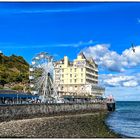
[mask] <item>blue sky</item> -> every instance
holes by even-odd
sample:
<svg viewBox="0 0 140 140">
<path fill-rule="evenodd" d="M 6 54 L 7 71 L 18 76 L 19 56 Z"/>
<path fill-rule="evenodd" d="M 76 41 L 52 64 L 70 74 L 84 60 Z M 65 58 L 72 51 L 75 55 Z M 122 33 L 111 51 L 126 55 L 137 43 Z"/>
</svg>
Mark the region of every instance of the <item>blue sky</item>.
<svg viewBox="0 0 140 140">
<path fill-rule="evenodd" d="M 32 58 L 36 54 L 42 51 L 47 52 L 55 56 L 55 59 L 61 59 L 64 55 L 68 56 L 70 60 L 73 60 L 80 51 L 84 51 L 87 56 L 90 55 L 96 60 L 99 65 L 99 70 L 100 76 L 103 81 L 102 85 L 107 86 L 106 95 L 110 94 L 110 90 L 117 100 L 140 100 L 139 92 L 139 88 L 140 82 L 138 78 L 140 68 L 140 64 L 138 60 L 140 57 L 139 49 L 140 51 L 140 3 L 122 3 L 108 3 L 110 2 L 102 3 L 92 3 L 94 2 L 86 3 L 61 3 L 53 3 L 49 2 L 43 3 L 34 3 L 30 2 L 16 3 L 15 2 L 9 3 L 0 2 L 0 49 L 5 55 L 9 55 L 14 54 L 23 56 L 30 64 Z M 135 55 L 132 54 L 131 49 L 131 43 L 135 44 L 137 51 Z M 118 79 L 115 77 L 119 77 Z"/>
</svg>

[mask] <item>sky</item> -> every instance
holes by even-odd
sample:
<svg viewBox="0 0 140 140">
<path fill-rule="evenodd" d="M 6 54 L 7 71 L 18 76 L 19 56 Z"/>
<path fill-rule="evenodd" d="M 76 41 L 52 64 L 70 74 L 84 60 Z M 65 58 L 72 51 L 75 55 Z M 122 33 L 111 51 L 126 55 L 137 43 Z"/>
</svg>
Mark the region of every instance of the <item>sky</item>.
<svg viewBox="0 0 140 140">
<path fill-rule="evenodd" d="M 33 57 L 40 52 L 47 52 L 54 56 L 55 60 L 58 60 L 67 55 L 71 61 L 76 58 L 77 54 L 82 51 L 87 57 L 92 57 L 99 66 L 99 77 L 100 85 L 106 87 L 105 96 L 112 94 L 116 100 L 136 100 L 140 101 L 140 38 L 140 2 L 123 2 L 119 3 L 113 2 L 80 2 L 59 2 L 35 2 L 37 3 L 29 2 L 0 2 L 0 51 L 9 56 L 13 54 L 23 56 L 30 64 Z M 131 46 L 132 42 L 134 45 L 135 51 L 134 53 Z"/>
</svg>

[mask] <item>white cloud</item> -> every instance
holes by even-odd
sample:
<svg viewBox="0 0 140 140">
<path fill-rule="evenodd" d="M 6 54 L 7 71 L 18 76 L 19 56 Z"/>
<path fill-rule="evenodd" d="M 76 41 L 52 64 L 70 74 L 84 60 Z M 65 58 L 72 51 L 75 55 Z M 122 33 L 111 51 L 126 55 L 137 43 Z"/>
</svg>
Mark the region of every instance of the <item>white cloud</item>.
<svg viewBox="0 0 140 140">
<path fill-rule="evenodd" d="M 113 74 L 103 74 L 99 76 L 99 82 L 102 86 L 111 87 L 133 87 L 140 86 L 140 81 L 139 77 L 140 73 L 138 73 L 132 76 L 127 75 Z"/>
<path fill-rule="evenodd" d="M 140 18 L 137 19 L 138 23 L 140 23 Z"/>
<path fill-rule="evenodd" d="M 111 94 L 112 96 L 113 94 L 113 98 L 114 97 L 116 101 L 140 101 L 140 95 L 139 97 L 140 93 L 139 90 L 140 92 L 140 86 L 139 86 L 134 88 L 130 87 L 107 87 L 105 91 L 105 95 L 108 96 Z"/>
<path fill-rule="evenodd" d="M 6 8 L 2 8 L 0 9 L 0 13 L 5 13 L 6 15 L 6 13 L 10 14 L 8 13 L 15 14 L 35 14 L 50 13 L 62 13 L 77 12 L 84 12 L 92 10 L 93 12 L 93 10 L 97 10 L 98 9 L 97 6 L 88 6 L 84 7 L 78 7 L 72 8 L 74 7 L 69 8 L 71 7 L 59 8 L 54 8 L 56 9 L 52 8 L 30 8 L 32 9 L 26 8 L 21 7 L 23 8 L 10 8 L 10 10 Z"/>
<path fill-rule="evenodd" d="M 69 8 L 65 9 L 67 8 L 59 9 L 27 9 L 21 8 L 23 9 L 12 9 L 11 8 L 10 13 L 8 9 L 1 9 L 1 12 L 5 13 L 18 14 L 34 14 L 49 13 L 55 13 L 70 12 L 74 12 L 82 10 L 82 8 L 70 8 L 72 9 Z"/>
<path fill-rule="evenodd" d="M 109 87 L 136 87 L 140 86 L 140 78 L 139 80 L 140 73 L 136 73 L 132 75 L 127 71 L 132 69 L 129 68 L 138 68 L 140 65 L 140 46 L 136 46 L 135 48 L 135 52 L 133 52 L 132 48 L 127 49 L 125 50 L 120 54 L 117 53 L 117 52 L 110 50 L 110 45 L 108 44 L 96 44 L 98 45 L 87 47 L 89 48 L 85 48 L 83 51 L 87 58 L 88 57 L 93 57 L 93 58 L 98 65 L 105 70 L 107 70 L 115 72 L 120 72 L 116 74 L 100 74 L 99 77 L 99 83 L 104 86 Z"/>
<path fill-rule="evenodd" d="M 140 46 L 136 46 L 135 48 L 135 52 L 133 52 L 132 48 L 127 49 L 122 52 L 122 54 L 118 54 L 117 52 L 110 50 L 109 49 L 110 45 L 108 44 L 99 44 L 97 45 L 88 47 L 83 50 L 84 54 L 88 57 L 93 57 L 93 58 L 98 65 L 100 65 L 105 68 L 111 71 L 122 72 L 126 71 L 125 70 L 125 69 L 133 67 L 138 66 L 140 65 L 140 60 L 139 62 L 140 56 Z"/>
<path fill-rule="evenodd" d="M 125 63 L 126 61 L 126 65 L 130 67 L 140 65 L 140 60 L 139 62 L 140 56 L 140 46 L 136 46 L 135 49 L 135 53 L 133 52 L 131 48 L 125 50 L 122 54 L 122 56 L 124 60 Z"/>
<path fill-rule="evenodd" d="M 131 81 L 123 82 L 123 86 L 128 87 L 134 87 L 138 86 L 138 82 L 133 80 L 129 80 Z"/>
<path fill-rule="evenodd" d="M 14 48 L 18 48 L 16 49 L 21 48 L 27 48 L 28 50 L 29 46 L 31 48 L 45 48 L 52 47 L 50 48 L 63 47 L 74 47 L 87 46 L 92 45 L 98 42 L 91 40 L 88 41 L 81 41 L 74 43 L 63 43 L 49 44 L 42 44 L 38 45 L 34 44 L 36 45 L 32 44 L 22 44 L 8 43 L 10 44 L 4 43 L 0 43 L 0 49 L 7 48 L 7 49 Z"/>
</svg>

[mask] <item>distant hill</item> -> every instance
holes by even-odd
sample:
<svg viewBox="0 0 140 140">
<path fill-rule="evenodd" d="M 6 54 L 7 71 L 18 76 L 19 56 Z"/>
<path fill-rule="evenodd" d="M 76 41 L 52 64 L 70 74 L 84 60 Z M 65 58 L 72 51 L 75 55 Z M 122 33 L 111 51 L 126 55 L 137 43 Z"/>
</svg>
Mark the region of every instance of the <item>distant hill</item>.
<svg viewBox="0 0 140 140">
<path fill-rule="evenodd" d="M 29 64 L 27 63 L 23 57 L 14 55 L 8 56 L 10 57 L 3 55 L 5 54 L 0 53 L 0 85 L 3 86 L 6 84 L 13 83 L 28 83 L 29 68 Z"/>
</svg>

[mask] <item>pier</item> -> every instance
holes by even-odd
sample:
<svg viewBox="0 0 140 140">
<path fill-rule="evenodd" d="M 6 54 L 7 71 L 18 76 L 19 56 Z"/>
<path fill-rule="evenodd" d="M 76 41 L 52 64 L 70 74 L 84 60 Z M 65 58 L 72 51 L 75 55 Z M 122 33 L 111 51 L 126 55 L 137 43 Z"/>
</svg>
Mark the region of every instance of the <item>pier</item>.
<svg viewBox="0 0 140 140">
<path fill-rule="evenodd" d="M 115 111 L 116 105 L 115 107 L 116 104 L 114 98 L 110 97 L 112 98 L 108 98 L 106 101 L 106 103 L 108 111 Z"/>
</svg>

